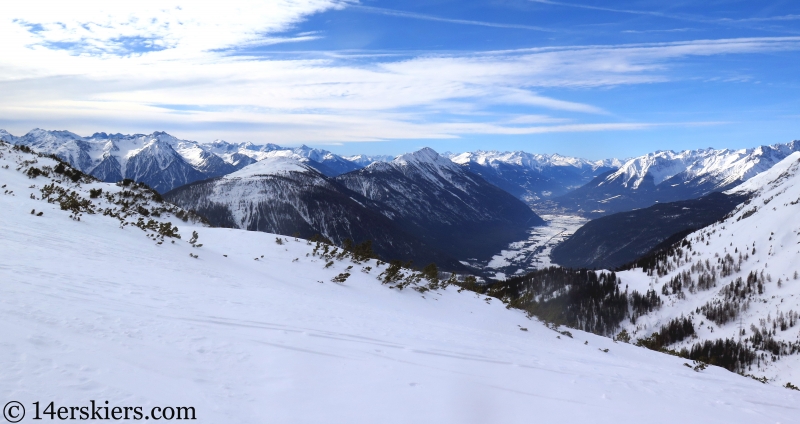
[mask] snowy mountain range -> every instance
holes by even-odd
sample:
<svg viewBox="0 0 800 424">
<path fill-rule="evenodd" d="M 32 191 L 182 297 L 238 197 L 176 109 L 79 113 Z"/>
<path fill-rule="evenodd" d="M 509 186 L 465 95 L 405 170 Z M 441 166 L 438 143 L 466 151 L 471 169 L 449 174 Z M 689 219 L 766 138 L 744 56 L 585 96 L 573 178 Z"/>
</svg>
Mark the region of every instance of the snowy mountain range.
<svg viewBox="0 0 800 424">
<path fill-rule="evenodd" d="M 2 337 L 0 390 L 34 414 L 34 403 L 52 399 L 56 406 L 90 407 L 89 398 L 113 407 L 140 407 L 143 415 L 168 407 L 190 408 L 197 421 L 249 423 L 277 422 L 528 423 L 532 417 L 548 422 L 614 424 L 639 422 L 662 423 L 687 422 L 710 423 L 795 422 L 800 393 L 782 388 L 788 376 L 766 385 L 713 366 L 683 365 L 688 361 L 581 331 L 548 326 L 498 300 L 464 289 L 462 283 L 430 289 L 427 279 L 401 290 L 382 283 L 390 267 L 374 260 L 340 259 L 311 243 L 266 233 L 207 227 L 183 218 L 186 212 L 158 200 L 158 196 L 141 186 L 91 181 L 52 160 L 0 143 L 0 282 L 0 333 Z M 798 196 L 796 184 L 781 195 L 770 189 L 740 212 L 761 208 L 738 222 L 758 225 L 758 259 L 767 259 L 768 250 L 760 226 L 793 210 L 777 207 Z M 777 289 L 779 261 L 795 251 L 769 256 L 773 280 L 766 292 L 792 302 L 789 284 Z M 752 304 L 749 311 L 773 312 L 779 301 L 764 297 L 770 304 Z M 705 233 L 710 249 L 722 248 L 727 240 Z M 300 172 L 294 163 L 257 172 Z M 771 241 L 793 247 L 794 239 Z M 789 224 L 781 236 L 793 236 Z M 400 268 L 401 275 L 414 276 L 412 271 Z"/>
<path fill-rule="evenodd" d="M 791 153 L 800 150 L 800 140 L 788 143 L 737 150 L 702 149 L 677 152 L 661 151 L 622 161 L 615 159 L 593 161 L 556 155 L 541 155 L 522 152 L 481 151 L 442 155 L 465 170 L 519 198 L 540 213 L 559 214 L 577 214 L 590 218 L 647 207 L 655 204 L 693 199 L 731 188 L 772 166 Z M 105 181 L 113 182 L 128 179 L 143 182 L 163 193 L 193 182 L 226 175 L 261 160 L 272 157 L 294 158 L 328 177 L 339 177 L 375 164 L 370 172 L 342 178 L 340 182 L 362 179 L 379 169 L 389 172 L 396 160 L 388 156 L 358 155 L 343 157 L 327 151 L 308 147 L 284 148 L 273 144 L 231 143 L 219 140 L 209 143 L 181 140 L 163 132 L 146 135 L 129 135 L 97 133 L 87 138 L 67 131 L 48 131 L 36 129 L 19 138 L 0 129 L 0 138 L 60 157 L 78 169 Z M 350 188 L 367 196 L 381 196 L 377 191 L 356 181 Z M 426 189 L 415 193 L 424 196 Z M 429 242 L 438 239 L 434 233 Z"/>
<path fill-rule="evenodd" d="M 540 203 L 541 208 L 579 213 L 589 217 L 596 217 L 633 209 L 646 207 L 658 203 L 677 201 L 701 197 L 712 192 L 727 190 L 770 168 L 793 152 L 800 151 L 800 140 L 787 143 L 739 150 L 713 149 L 688 150 L 680 152 L 660 151 L 628 160 L 615 171 L 597 177 L 589 183 L 558 198 Z"/>
<path fill-rule="evenodd" d="M 292 157 L 303 162 L 327 176 L 333 177 L 365 167 L 375 162 L 391 162 L 396 157 L 387 155 L 355 155 L 343 157 L 324 150 L 307 147 L 287 148 L 273 144 L 231 143 L 221 140 L 205 143 L 179 139 L 163 132 L 130 135 L 97 133 L 85 138 L 68 131 L 52 131 L 35 129 L 19 138 L 0 129 L 0 139 L 16 144 L 23 144 L 44 153 L 56 155 L 79 169 L 104 181 L 115 182 L 126 178 L 144 182 L 162 193 L 191 182 L 225 175 L 268 157 L 279 156 Z M 528 203 L 561 195 L 586 183 L 596 176 L 620 166 L 619 160 L 591 161 L 557 155 L 544 155 L 516 152 L 480 151 L 442 155 Z"/>
<path fill-rule="evenodd" d="M 31 147 L 39 152 L 56 155 L 81 171 L 108 182 L 115 182 L 127 179 L 143 182 L 162 193 L 192 182 L 228 174 L 270 156 L 292 156 L 328 176 L 334 176 L 357 169 L 371 159 L 367 157 L 358 157 L 351 161 L 326 151 L 305 146 L 289 149 L 272 144 L 258 145 L 251 143 L 230 143 L 220 140 L 208 144 L 178 139 L 164 132 L 155 132 L 149 135 L 136 134 L 131 135 L 96 133 L 89 137 L 82 137 L 68 131 L 50 131 L 35 129 L 20 137 L 13 136 L 4 130 L 0 130 L 0 140 Z"/>
<path fill-rule="evenodd" d="M 519 151 L 509 152 L 487 151 L 478 151 L 456 154 L 448 153 L 444 154 L 453 161 L 468 170 L 483 177 L 487 181 L 500 187 L 529 204 L 534 205 L 541 199 L 549 199 L 563 195 L 591 181 L 594 177 L 619 168 L 623 163 L 616 159 L 593 161 L 559 155 L 535 154 Z"/>
</svg>

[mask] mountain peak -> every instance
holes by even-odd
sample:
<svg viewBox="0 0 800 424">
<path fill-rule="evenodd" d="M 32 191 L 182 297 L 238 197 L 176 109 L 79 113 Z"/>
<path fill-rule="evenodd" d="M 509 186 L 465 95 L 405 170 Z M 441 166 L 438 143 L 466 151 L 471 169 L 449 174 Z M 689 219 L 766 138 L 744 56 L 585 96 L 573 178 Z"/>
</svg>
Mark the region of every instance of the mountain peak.
<svg viewBox="0 0 800 424">
<path fill-rule="evenodd" d="M 434 150 L 428 147 L 423 148 L 414 152 L 401 155 L 396 158 L 394 162 L 400 165 L 407 165 L 416 164 L 414 165 L 425 164 L 439 166 L 452 167 L 454 166 L 453 162 L 448 159 L 441 156 Z"/>
<path fill-rule="evenodd" d="M 149 137 L 160 141 L 168 141 L 170 142 L 179 141 L 179 139 L 171 135 L 164 131 L 157 131 L 152 133 Z"/>
</svg>

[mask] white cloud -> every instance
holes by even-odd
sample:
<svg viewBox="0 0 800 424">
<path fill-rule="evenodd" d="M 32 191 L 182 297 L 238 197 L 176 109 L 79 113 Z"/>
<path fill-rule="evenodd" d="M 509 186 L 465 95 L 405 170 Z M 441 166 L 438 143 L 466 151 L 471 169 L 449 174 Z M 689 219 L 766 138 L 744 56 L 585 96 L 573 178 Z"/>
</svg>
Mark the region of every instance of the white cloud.
<svg viewBox="0 0 800 424">
<path fill-rule="evenodd" d="M 121 41 L 128 39 L 150 40 L 156 48 L 174 49 L 178 52 L 206 51 L 259 42 L 265 34 L 279 33 L 287 30 L 310 14 L 344 6 L 339 0 L 277 0 L 263 1 L 231 0 L 223 1 L 141 0 L 134 2 L 120 2 L 101 0 L 83 0 L 79 3 L 47 0 L 28 0 L 3 7 L 7 25 L 24 28 L 28 32 L 26 45 L 71 45 L 74 51 L 92 54 L 115 54 L 126 53 Z"/>
<path fill-rule="evenodd" d="M 644 129 L 652 124 L 601 122 L 610 113 L 597 106 L 548 96 L 542 93 L 554 87 L 578 88 L 650 83 L 669 80 L 672 62 L 687 57 L 800 49 L 800 37 L 758 38 L 612 46 L 588 46 L 427 55 L 403 59 L 378 55 L 337 53 L 290 60 L 225 55 L 218 50 L 259 43 L 298 42 L 321 36 L 317 33 L 285 34 L 308 15 L 346 6 L 338 1 L 309 0 L 194 2 L 189 4 L 173 1 L 142 1 L 130 6 L 109 6 L 113 2 L 91 1 L 76 4 L 29 1 L 3 7 L 0 29 L 0 117 L 7 127 L 62 125 L 72 130 L 140 131 L 177 128 L 231 138 L 283 142 L 358 141 L 407 138 L 450 138 L 469 133 L 503 134 Z M 147 39 L 162 50 L 130 55 L 121 54 L 120 38 Z M 539 122 L 510 122 L 519 112 L 544 116 Z M 494 111 L 499 108 L 512 108 L 505 114 Z"/>
</svg>

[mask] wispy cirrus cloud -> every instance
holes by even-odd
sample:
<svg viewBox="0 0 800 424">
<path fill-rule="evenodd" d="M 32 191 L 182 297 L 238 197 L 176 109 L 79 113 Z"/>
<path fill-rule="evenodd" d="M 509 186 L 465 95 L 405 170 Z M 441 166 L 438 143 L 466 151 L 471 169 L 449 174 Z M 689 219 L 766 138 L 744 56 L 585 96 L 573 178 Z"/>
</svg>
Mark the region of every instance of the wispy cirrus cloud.
<svg viewBox="0 0 800 424">
<path fill-rule="evenodd" d="M 585 4 L 564 2 L 549 0 L 527 0 L 531 2 L 549 5 L 598 11 L 602 11 L 629 14 L 668 18 L 672 19 L 705 22 L 706 19 L 685 15 L 672 14 L 656 11 L 617 8 L 604 6 L 587 5 Z"/>
<path fill-rule="evenodd" d="M 671 29 L 659 29 L 637 30 L 623 30 L 622 33 L 646 34 L 647 33 L 679 33 L 697 31 L 701 31 L 696 28 L 673 28 Z"/>
<path fill-rule="evenodd" d="M 729 18 L 722 18 L 718 21 L 725 22 L 758 22 L 781 21 L 789 21 L 800 20 L 800 15 L 794 14 L 787 15 L 771 16 L 759 17 L 741 18 L 737 19 Z"/>
<path fill-rule="evenodd" d="M 712 24 L 729 24 L 755 22 L 786 21 L 799 20 L 800 16 L 795 14 L 744 18 L 716 18 L 686 14 L 671 13 L 656 11 L 590 5 L 580 3 L 564 2 L 552 0 L 527 0 L 533 3 L 570 8 L 609 12 L 634 15 L 655 17 L 690 22 Z"/>
<path fill-rule="evenodd" d="M 458 19 L 437 16 L 404 11 L 399 10 L 359 5 L 355 4 L 350 6 L 351 9 L 371 13 L 406 18 L 432 21 L 464 25 L 471 25 L 497 28 L 529 30 L 545 32 L 558 32 L 557 30 L 544 27 L 528 25 L 491 22 L 474 20 Z"/>
</svg>

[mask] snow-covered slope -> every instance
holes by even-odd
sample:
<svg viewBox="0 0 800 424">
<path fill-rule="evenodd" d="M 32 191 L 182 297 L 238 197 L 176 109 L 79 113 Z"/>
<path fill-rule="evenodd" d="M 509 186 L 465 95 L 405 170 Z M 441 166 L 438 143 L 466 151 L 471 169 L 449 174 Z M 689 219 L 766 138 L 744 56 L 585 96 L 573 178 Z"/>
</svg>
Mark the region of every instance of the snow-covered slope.
<svg viewBox="0 0 800 424">
<path fill-rule="evenodd" d="M 290 151 L 274 151 L 259 161 L 221 178 L 202 181 L 179 188 L 165 194 L 165 198 L 185 208 L 194 210 L 208 218 L 213 225 L 217 226 L 289 235 L 297 234 L 307 239 L 319 234 L 340 245 L 348 238 L 358 243 L 371 239 L 375 251 L 383 258 L 409 260 L 423 264 L 435 262 L 448 269 L 464 269 L 453 257 L 431 248 L 383 214 L 392 212 L 384 205 L 380 205 L 348 189 L 314 169 Z"/>
<path fill-rule="evenodd" d="M 375 245 L 375 250 L 385 259 L 412 260 L 420 266 L 433 262 L 449 269 L 463 269 L 464 265 L 457 261 L 482 256 L 491 256 L 497 248 L 525 236 L 527 229 L 542 222 L 528 207 L 507 193 L 489 184 L 430 149 L 424 149 L 416 153 L 399 156 L 392 163 L 376 162 L 363 169 L 331 179 L 320 173 L 292 151 L 279 150 L 263 153 L 261 160 L 221 179 L 210 180 L 185 186 L 164 195 L 173 202 L 208 217 L 213 224 L 228 227 L 310 237 L 318 233 L 338 243 L 349 239 L 359 242 L 370 239 Z"/>
<path fill-rule="evenodd" d="M 689 235 L 670 252 L 639 262 L 642 267 L 617 274 L 632 288 L 643 292 L 652 287 L 666 299 L 663 307 L 655 313 L 628 324 L 627 329 L 638 337 L 646 336 L 679 316 L 691 317 L 697 337 L 671 345 L 676 349 L 691 346 L 699 341 L 729 338 L 755 350 L 757 357 L 745 372 L 765 376 L 778 382 L 800 381 L 800 328 L 797 324 L 800 307 L 800 231 L 797 218 L 800 214 L 800 152 L 795 152 L 776 165 L 729 192 L 752 194 L 752 198 L 741 205 L 724 220 Z"/>
<path fill-rule="evenodd" d="M 718 188 L 744 181 L 768 169 L 793 152 L 800 150 L 800 141 L 794 141 L 789 143 L 738 150 L 728 150 L 705 149 L 678 152 L 660 151 L 630 160 L 621 166 L 619 170 L 607 177 L 606 181 L 620 180 L 625 187 L 639 188 L 647 175 L 652 176 L 654 184 L 658 185 L 678 175 L 685 181 L 704 177 L 716 183 Z"/>
<path fill-rule="evenodd" d="M 159 243 L 149 230 L 120 225 L 118 218 L 86 213 L 79 222 L 69 217 L 71 213 L 38 199 L 45 177 L 28 178 L 18 164 L 33 157 L 0 146 L 0 256 L 0 367 L 3 371 L 0 387 L 6 401 L 21 401 L 31 420 L 35 402 L 81 407 L 108 401 L 109 407 L 140 406 L 147 416 L 153 407 L 193 407 L 198 423 L 343 423 L 366 422 L 397 423 L 529 423 L 532 417 L 545 422 L 582 423 L 711 423 L 796 422 L 800 393 L 759 383 L 713 367 L 697 372 L 683 366 L 684 360 L 577 331 L 568 339 L 500 303 L 452 287 L 425 292 L 391 290 L 375 278 L 387 265 L 336 260 L 329 268 L 306 241 L 283 237 L 279 245 L 274 234 L 180 225 L 183 239 Z M 89 189 L 122 190 L 113 184 L 91 183 L 87 187 L 69 186 L 84 197 Z M 200 236 L 193 247 L 186 239 L 193 230 Z M 343 273 L 351 274 L 343 283 L 330 280 Z M 30 215 L 30 209 L 44 212 L 42 216 Z"/>
<path fill-rule="evenodd" d="M 560 196 L 587 183 L 600 174 L 619 168 L 621 162 L 616 159 L 593 161 L 559 155 L 535 154 L 519 151 L 509 152 L 487 151 L 477 151 L 457 154 L 446 154 L 452 161 L 481 176 L 489 182 L 513 194 L 522 200 L 533 205 L 539 200 Z"/>
<path fill-rule="evenodd" d="M 615 172 L 598 177 L 588 184 L 553 201 L 550 207 L 560 208 L 593 216 L 597 216 L 649 206 L 655 203 L 676 201 L 700 197 L 711 192 L 729 189 L 770 168 L 793 152 L 800 151 L 800 140 L 787 143 L 739 150 L 713 149 L 688 150 L 680 152 L 660 151 L 628 160 Z"/>
<path fill-rule="evenodd" d="M 387 206 L 384 214 L 427 243 L 462 260 L 473 258 L 487 259 L 512 242 L 527 238 L 527 230 L 534 226 L 544 224 L 543 220 L 518 199 L 428 148 L 399 156 L 391 162 L 376 162 L 360 170 L 337 177 L 337 181 L 367 198 Z"/>
</svg>

